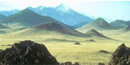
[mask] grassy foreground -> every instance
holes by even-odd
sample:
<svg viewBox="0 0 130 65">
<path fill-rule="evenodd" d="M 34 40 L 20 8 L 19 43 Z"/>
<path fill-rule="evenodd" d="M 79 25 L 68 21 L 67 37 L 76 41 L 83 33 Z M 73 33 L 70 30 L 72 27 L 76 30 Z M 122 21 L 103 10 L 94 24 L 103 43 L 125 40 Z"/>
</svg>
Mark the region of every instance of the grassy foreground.
<svg viewBox="0 0 130 65">
<path fill-rule="evenodd" d="M 29 34 L 32 36 L 29 36 L 26 34 L 17 35 L 16 33 L 10 33 L 12 34 L 0 35 L 0 49 L 5 49 L 11 46 L 8 46 L 10 43 L 11 45 L 15 43 L 16 42 L 27 40 L 31 40 L 38 43 L 43 44 L 46 46 L 49 51 L 58 61 L 58 62 L 63 63 L 61 62 L 71 61 L 72 63 L 77 62 L 78 62 L 82 65 L 90 65 L 89 63 L 93 64 L 91 65 L 96 65 L 100 62 L 107 63 L 109 62 L 111 58 L 111 54 L 114 52 L 117 47 L 123 43 L 127 44 L 125 45 L 129 47 L 130 47 L 130 44 L 128 38 L 130 38 L 127 34 L 129 34 L 130 33 L 120 35 L 110 34 L 112 35 L 106 34 L 104 34 L 114 39 L 120 40 L 122 41 L 117 41 L 106 39 L 101 38 L 97 37 L 88 38 L 78 37 L 77 37 L 66 35 L 54 33 L 56 34 L 51 35 L 51 33 L 47 35 L 43 34 L 44 35 L 39 35 Z M 101 50 L 105 50 L 109 52 L 111 53 L 109 54 L 101 53 L 97 52 Z M 77 45 L 73 44 L 77 41 L 80 42 L 81 45 Z M 97 42 L 87 41 L 85 40 L 90 40 L 88 39 L 93 39 Z M 18 33 L 20 33 L 19 31 Z"/>
</svg>

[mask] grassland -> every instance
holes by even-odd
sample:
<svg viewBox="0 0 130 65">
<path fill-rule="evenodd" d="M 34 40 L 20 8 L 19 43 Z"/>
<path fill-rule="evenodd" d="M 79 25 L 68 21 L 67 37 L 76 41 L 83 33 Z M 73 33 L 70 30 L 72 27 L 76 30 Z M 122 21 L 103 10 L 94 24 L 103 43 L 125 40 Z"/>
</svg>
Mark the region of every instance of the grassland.
<svg viewBox="0 0 130 65">
<path fill-rule="evenodd" d="M 130 40 L 129 32 L 124 33 L 117 31 L 112 31 L 114 33 L 110 33 L 111 31 L 100 31 L 100 32 L 109 37 L 114 39 L 118 40 L 118 41 L 106 39 L 98 37 L 90 37 L 90 38 L 71 36 L 70 35 L 62 34 L 54 32 L 38 31 L 37 31 L 38 33 L 35 32 L 31 30 L 25 33 L 21 33 L 23 32 L 27 30 L 28 29 L 21 31 L 13 33 L 7 34 L 1 34 L 0 37 L 0 49 L 5 49 L 9 47 L 11 47 L 7 45 L 10 44 L 12 45 L 13 43 L 25 40 L 31 40 L 45 45 L 53 56 L 61 63 L 63 62 L 70 61 L 74 63 L 74 62 L 78 62 L 83 65 L 83 64 L 87 65 L 91 65 L 88 63 L 93 63 L 91 64 L 95 65 L 100 62 L 107 63 L 108 63 L 111 57 L 111 55 L 115 50 L 120 44 L 125 43 L 126 45 L 126 46 L 130 47 L 130 43 L 129 38 Z M 105 50 L 111 53 L 111 54 L 99 53 L 97 52 L 100 50 Z M 74 43 L 78 41 L 82 45 L 75 45 Z M 97 42 L 86 41 L 86 40 L 90 40 L 88 39 L 93 39 Z M 49 34 L 46 34 L 47 33 Z M 47 41 L 48 40 L 50 41 Z"/>
</svg>

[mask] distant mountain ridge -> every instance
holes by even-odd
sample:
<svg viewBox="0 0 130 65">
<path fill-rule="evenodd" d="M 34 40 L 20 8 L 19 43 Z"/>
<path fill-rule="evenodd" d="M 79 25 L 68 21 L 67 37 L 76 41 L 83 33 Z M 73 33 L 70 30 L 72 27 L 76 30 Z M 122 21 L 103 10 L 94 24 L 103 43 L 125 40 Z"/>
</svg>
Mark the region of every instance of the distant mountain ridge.
<svg viewBox="0 0 130 65">
<path fill-rule="evenodd" d="M 15 10 L 7 11 L 0 11 L 0 14 L 7 16 L 11 15 L 19 11 L 18 9 L 13 9 Z"/>
<path fill-rule="evenodd" d="M 30 27 L 46 22 L 55 22 L 63 26 L 64 27 L 68 28 L 72 28 L 72 27 L 62 23 L 63 22 L 60 22 L 50 17 L 46 16 L 42 16 L 28 9 L 23 9 L 25 10 L 22 10 L 14 14 L 0 20 L 0 22 L 8 25 L 9 24 L 16 23 L 20 23 L 28 27 Z"/>
<path fill-rule="evenodd" d="M 110 22 L 110 25 L 115 26 L 130 26 L 130 21 L 117 20 Z"/>
<path fill-rule="evenodd" d="M 62 4 L 56 7 L 48 7 L 40 6 L 35 8 L 29 7 L 27 8 L 41 15 L 48 16 L 52 17 L 53 18 L 66 24 L 71 26 L 81 22 L 82 21 L 86 22 L 90 22 L 94 19 L 91 19 L 91 18 L 81 14 L 77 12 L 66 6 Z"/>
</svg>

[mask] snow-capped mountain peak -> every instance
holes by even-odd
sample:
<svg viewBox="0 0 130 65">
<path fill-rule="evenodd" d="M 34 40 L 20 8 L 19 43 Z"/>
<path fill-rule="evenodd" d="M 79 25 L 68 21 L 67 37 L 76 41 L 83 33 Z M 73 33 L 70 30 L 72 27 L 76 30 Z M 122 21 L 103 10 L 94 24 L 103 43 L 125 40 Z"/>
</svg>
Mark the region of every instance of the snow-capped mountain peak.
<svg viewBox="0 0 130 65">
<path fill-rule="evenodd" d="M 42 6 L 36 7 L 41 10 L 44 8 L 44 7 L 45 6 L 40 5 Z"/>
<path fill-rule="evenodd" d="M 70 10 L 72 9 L 67 6 L 63 4 L 60 4 L 60 5 L 56 7 L 57 11 L 62 12 L 62 14 L 66 13 L 70 14 L 72 10 Z"/>
</svg>

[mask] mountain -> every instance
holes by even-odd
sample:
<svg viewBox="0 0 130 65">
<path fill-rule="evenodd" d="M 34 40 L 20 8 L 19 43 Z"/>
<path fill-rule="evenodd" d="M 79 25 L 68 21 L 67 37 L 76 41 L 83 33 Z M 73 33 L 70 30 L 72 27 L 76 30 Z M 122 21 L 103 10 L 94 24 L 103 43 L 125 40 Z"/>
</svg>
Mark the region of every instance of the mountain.
<svg viewBox="0 0 130 65">
<path fill-rule="evenodd" d="M 105 20 L 101 18 L 97 18 L 97 19 L 79 28 L 76 30 L 83 32 L 83 31 L 86 32 L 86 30 L 92 30 L 90 29 L 101 30 L 112 29 L 112 26 L 108 24 Z"/>
<path fill-rule="evenodd" d="M 94 36 L 99 37 L 109 38 L 107 37 L 93 29 L 90 30 L 85 33 L 85 34 L 89 35 L 90 37 Z"/>
<path fill-rule="evenodd" d="M 7 17 L 1 14 L 0 15 L 0 19 L 5 18 L 3 17 Z"/>
<path fill-rule="evenodd" d="M 55 22 L 63 26 L 64 27 L 68 28 L 72 28 L 72 27 L 62 23 L 58 21 L 53 19 L 53 18 L 46 16 L 42 16 L 28 9 L 23 9 L 25 10 L 22 10 L 14 14 L 0 20 L 0 22 L 6 24 L 7 25 L 15 23 L 19 23 L 22 24 L 27 27 L 31 27 L 45 22 Z"/>
<path fill-rule="evenodd" d="M 54 22 L 49 22 L 45 23 L 32 27 L 40 31 L 42 30 L 46 30 L 47 31 L 52 32 L 52 31 L 65 34 L 77 36 L 85 36 L 83 34 L 78 32 L 78 31 L 72 29 L 66 28 L 62 26 L 61 25 Z"/>
<path fill-rule="evenodd" d="M 63 4 L 60 5 L 56 7 L 48 7 L 40 6 L 35 8 L 29 7 L 27 8 L 41 15 L 48 16 L 52 17 L 53 18 L 66 24 L 71 26 L 81 22 L 82 21 L 87 22 L 87 23 L 93 20 L 94 19 L 92 19 L 89 17 L 81 14 L 75 11 Z"/>
<path fill-rule="evenodd" d="M 130 27 L 130 21 L 117 20 L 113 21 L 110 23 L 110 25 L 115 26 L 128 26 L 129 25 Z"/>
<path fill-rule="evenodd" d="M 81 22 L 79 23 L 78 23 L 74 25 L 72 26 L 76 28 L 77 28 L 81 27 L 89 22 Z"/>
<path fill-rule="evenodd" d="M 0 11 L 0 15 L 1 14 L 5 16 L 8 16 L 13 14 L 19 11 L 20 10 L 15 9 L 14 10 L 8 11 Z"/>
</svg>

